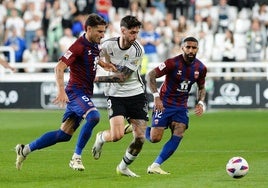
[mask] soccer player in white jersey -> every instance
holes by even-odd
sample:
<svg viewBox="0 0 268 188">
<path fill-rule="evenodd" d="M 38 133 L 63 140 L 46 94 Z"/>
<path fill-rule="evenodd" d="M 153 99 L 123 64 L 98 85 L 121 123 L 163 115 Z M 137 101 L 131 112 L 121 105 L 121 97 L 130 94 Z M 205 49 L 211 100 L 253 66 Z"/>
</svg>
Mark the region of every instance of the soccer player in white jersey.
<svg viewBox="0 0 268 188">
<path fill-rule="evenodd" d="M 107 76 L 97 76 L 95 79 L 96 82 L 109 82 L 105 91 L 105 95 L 109 98 L 107 99 L 108 105 L 108 110 L 110 125 L 110 129 L 99 132 L 96 136 L 96 139 L 92 149 L 92 154 L 95 159 L 99 159 L 101 154 L 103 144 L 106 142 L 115 142 L 119 140 L 124 136 L 125 120 L 126 118 L 133 127 L 133 139 L 128 147 L 122 160 L 119 164 L 116 169 L 117 174 L 132 177 L 139 177 L 138 175 L 131 171 L 128 167 L 137 157 L 141 150 L 145 140 L 145 131 L 148 120 L 148 102 L 145 95 L 144 86 L 139 71 L 144 51 L 142 46 L 136 39 L 142 24 L 136 17 L 128 15 L 121 19 L 120 25 L 121 29 L 121 36 L 119 37 L 111 38 L 105 41 L 101 45 L 102 50 L 99 56 L 104 57 L 104 63 L 113 63 L 119 71 Z"/>
</svg>

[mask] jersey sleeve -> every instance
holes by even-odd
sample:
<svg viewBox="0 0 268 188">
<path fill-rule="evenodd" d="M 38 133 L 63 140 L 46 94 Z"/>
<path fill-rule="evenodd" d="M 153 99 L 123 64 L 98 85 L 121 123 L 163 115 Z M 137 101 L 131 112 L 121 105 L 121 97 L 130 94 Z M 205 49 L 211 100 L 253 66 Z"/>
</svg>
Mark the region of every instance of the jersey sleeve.
<svg viewBox="0 0 268 188">
<path fill-rule="evenodd" d="M 153 70 L 155 70 L 158 77 L 160 77 L 167 74 L 169 72 L 173 70 L 174 70 L 175 66 L 175 64 L 173 60 L 171 59 L 167 59 L 166 61 L 162 63 L 157 67 Z"/>
<path fill-rule="evenodd" d="M 79 53 L 79 49 L 81 48 L 76 41 L 75 43 L 71 45 L 67 51 L 66 51 L 64 55 L 60 57 L 60 61 L 61 60 L 68 66 L 69 66 L 75 61 L 76 57 L 80 55 Z"/>
<path fill-rule="evenodd" d="M 132 49 L 131 53 L 133 53 L 133 57 L 135 57 L 129 61 L 125 64 L 125 66 L 134 71 L 136 71 L 140 68 L 142 61 L 144 53 L 144 49 L 142 45 L 137 41 L 136 41 L 133 46 L 135 46 Z"/>
</svg>

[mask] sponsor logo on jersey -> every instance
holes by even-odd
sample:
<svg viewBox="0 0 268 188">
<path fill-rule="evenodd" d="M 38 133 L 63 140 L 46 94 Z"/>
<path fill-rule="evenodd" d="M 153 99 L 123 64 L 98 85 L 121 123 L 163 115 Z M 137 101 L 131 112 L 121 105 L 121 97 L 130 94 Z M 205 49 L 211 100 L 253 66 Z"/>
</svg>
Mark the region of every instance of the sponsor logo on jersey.
<svg viewBox="0 0 268 188">
<path fill-rule="evenodd" d="M 166 66 L 165 63 L 161 63 L 158 67 L 161 72 Z"/>
<path fill-rule="evenodd" d="M 69 59 L 72 54 L 72 53 L 69 49 L 64 55 L 65 58 L 68 59 Z"/>
<path fill-rule="evenodd" d="M 127 53 L 124 57 L 124 60 L 127 61 L 129 60 L 129 55 Z"/>
</svg>

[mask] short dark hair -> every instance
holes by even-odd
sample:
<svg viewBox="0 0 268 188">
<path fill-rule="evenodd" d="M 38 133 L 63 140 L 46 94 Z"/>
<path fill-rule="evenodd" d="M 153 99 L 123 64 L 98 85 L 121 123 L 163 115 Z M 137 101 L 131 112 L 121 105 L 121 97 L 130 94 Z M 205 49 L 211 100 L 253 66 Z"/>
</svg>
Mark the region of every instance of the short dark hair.
<svg viewBox="0 0 268 188">
<path fill-rule="evenodd" d="M 192 42 L 196 42 L 198 45 L 198 40 L 194 37 L 190 37 L 192 36 L 188 37 L 187 37 L 183 39 L 183 43 L 190 41 Z"/>
<path fill-rule="evenodd" d="M 107 25 L 106 21 L 100 16 L 94 13 L 90 14 L 89 14 L 85 23 L 85 31 L 87 27 L 88 26 L 95 27 L 99 25 Z"/>
<path fill-rule="evenodd" d="M 127 27 L 125 28 L 130 29 L 136 27 L 141 27 L 142 23 L 134 16 L 129 15 L 127 16 L 126 16 L 122 18 L 120 23 L 120 27 Z"/>
</svg>

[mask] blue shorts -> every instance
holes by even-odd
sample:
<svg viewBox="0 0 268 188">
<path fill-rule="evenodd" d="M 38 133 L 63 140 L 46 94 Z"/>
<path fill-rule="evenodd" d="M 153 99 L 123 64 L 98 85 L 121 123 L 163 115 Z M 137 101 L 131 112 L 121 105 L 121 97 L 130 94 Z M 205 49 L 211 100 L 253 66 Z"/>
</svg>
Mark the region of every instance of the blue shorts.
<svg viewBox="0 0 268 188">
<path fill-rule="evenodd" d="M 73 127 L 77 128 L 82 120 L 83 119 L 83 115 L 90 109 L 95 107 L 94 103 L 91 101 L 90 97 L 81 93 L 80 93 L 68 103 L 67 104 L 65 112 L 63 116 L 62 122 L 64 122 L 69 118 L 74 118 L 75 120 L 75 126 Z M 67 94 L 68 96 L 68 93 Z"/>
<path fill-rule="evenodd" d="M 152 127 L 163 127 L 168 128 L 171 124 L 173 122 L 183 123 L 187 126 L 185 127 L 188 128 L 189 119 L 188 114 L 188 110 L 185 108 L 165 108 L 164 112 L 162 112 L 154 111 L 152 115 Z"/>
</svg>

